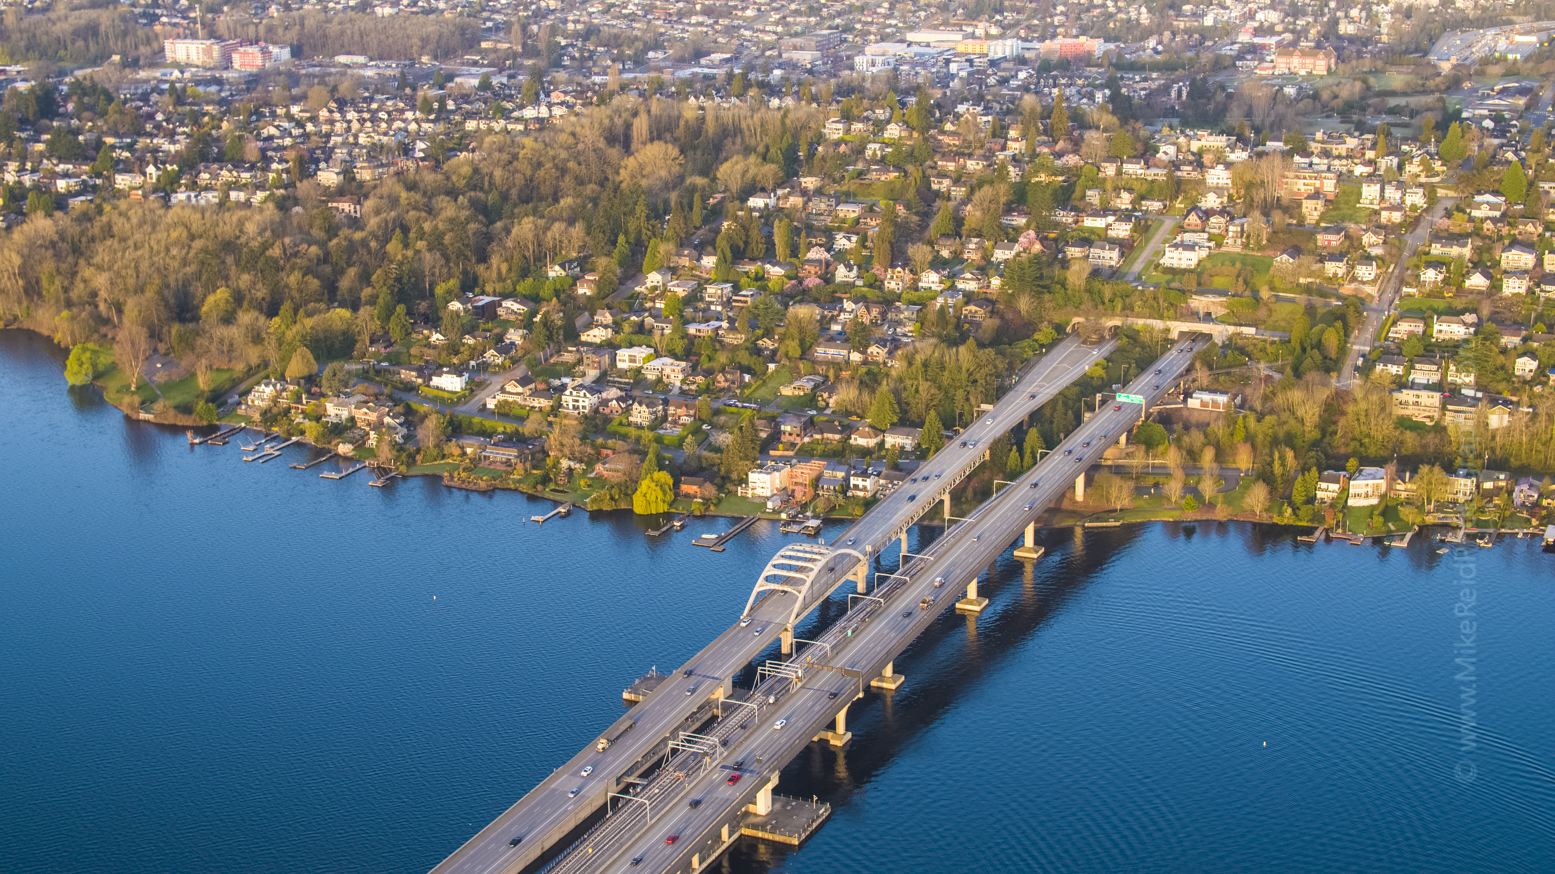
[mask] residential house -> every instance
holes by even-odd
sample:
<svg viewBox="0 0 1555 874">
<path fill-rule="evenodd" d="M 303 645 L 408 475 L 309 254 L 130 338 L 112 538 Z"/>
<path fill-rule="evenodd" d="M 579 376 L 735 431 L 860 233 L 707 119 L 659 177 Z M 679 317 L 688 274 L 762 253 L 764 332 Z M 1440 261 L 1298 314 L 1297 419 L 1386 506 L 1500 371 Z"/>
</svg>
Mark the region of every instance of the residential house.
<svg viewBox="0 0 1555 874">
<path fill-rule="evenodd" d="M 895 448 L 900 452 L 911 452 L 916 450 L 921 434 L 921 429 L 908 426 L 894 426 L 887 429 L 884 436 L 885 448 L 890 449 Z"/>
<path fill-rule="evenodd" d="M 563 412 L 578 415 L 589 415 L 596 411 L 600 403 L 599 390 L 593 386 L 582 383 L 573 383 L 561 394 L 561 408 Z"/>
<path fill-rule="evenodd" d="M 1349 484 L 1349 476 L 1343 471 L 1325 471 L 1320 474 L 1316 489 L 1316 502 L 1320 505 L 1326 505 L 1334 503 Z"/>
<path fill-rule="evenodd" d="M 1533 250 L 1521 244 L 1514 244 L 1503 250 L 1501 256 L 1500 263 L 1503 270 L 1520 271 L 1531 271 L 1535 266 L 1537 256 Z"/>
<path fill-rule="evenodd" d="M 1374 506 L 1381 502 L 1386 493 L 1387 477 L 1384 468 L 1370 467 L 1361 467 L 1350 480 L 1347 504 L 1351 506 Z"/>
</svg>

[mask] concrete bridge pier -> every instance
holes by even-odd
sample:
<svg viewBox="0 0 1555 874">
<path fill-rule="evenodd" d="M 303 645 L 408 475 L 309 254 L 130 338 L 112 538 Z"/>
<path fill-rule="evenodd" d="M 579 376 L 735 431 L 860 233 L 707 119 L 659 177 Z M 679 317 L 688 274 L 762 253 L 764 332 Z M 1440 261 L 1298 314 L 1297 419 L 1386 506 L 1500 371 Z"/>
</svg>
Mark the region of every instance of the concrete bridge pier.
<svg viewBox="0 0 1555 874">
<path fill-rule="evenodd" d="M 944 495 L 943 501 L 944 505 L 944 517 L 945 525 L 948 531 L 951 513 L 951 496 L 948 488 Z"/>
<path fill-rule="evenodd" d="M 905 567 L 908 550 L 908 542 L 905 528 L 899 539 L 900 544 L 899 569 Z"/>
<path fill-rule="evenodd" d="M 760 790 L 751 804 L 747 805 L 746 810 L 760 816 L 765 816 L 771 813 L 773 790 L 778 782 L 778 772 L 772 775 L 770 782 Z"/>
<path fill-rule="evenodd" d="M 794 635 L 792 627 L 784 627 L 780 633 L 780 650 L 783 655 L 792 655 L 794 648 Z"/>
<path fill-rule="evenodd" d="M 835 730 L 825 730 L 815 737 L 814 741 L 825 741 L 835 747 L 842 747 L 853 737 L 846 727 L 846 717 L 848 708 L 844 707 L 835 717 Z"/>
<path fill-rule="evenodd" d="M 1085 473 L 1082 471 L 1076 479 L 1074 484 L 1075 500 L 1083 502 L 1085 498 Z"/>
<path fill-rule="evenodd" d="M 858 594 L 867 594 L 867 586 L 868 562 L 862 562 L 855 568 L 854 577 L 856 581 L 856 590 Z"/>
<path fill-rule="evenodd" d="M 981 612 L 989 603 L 989 599 L 978 596 L 978 583 L 975 576 L 969 583 L 966 590 L 966 596 L 955 603 L 955 608 L 958 612 L 976 614 Z"/>
<path fill-rule="evenodd" d="M 1035 560 L 1041 557 L 1045 552 L 1044 548 L 1035 545 L 1035 521 L 1027 525 L 1024 531 L 1024 543 L 1014 551 L 1014 557 L 1023 560 Z"/>
<path fill-rule="evenodd" d="M 869 685 L 873 688 L 889 690 L 896 690 L 905 680 L 904 676 L 893 672 L 894 662 L 886 664 L 881 675 L 871 680 Z"/>
</svg>

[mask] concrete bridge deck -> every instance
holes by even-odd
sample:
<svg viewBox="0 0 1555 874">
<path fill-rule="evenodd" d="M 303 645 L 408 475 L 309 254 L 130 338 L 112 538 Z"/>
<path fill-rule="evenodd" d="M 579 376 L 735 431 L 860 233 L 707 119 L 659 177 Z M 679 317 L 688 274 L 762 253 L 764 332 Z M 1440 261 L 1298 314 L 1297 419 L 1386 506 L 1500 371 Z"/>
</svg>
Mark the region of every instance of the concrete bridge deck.
<svg viewBox="0 0 1555 874">
<path fill-rule="evenodd" d="M 725 718 L 706 731 L 730 738 L 728 747 L 712 746 L 697 774 L 682 781 L 666 781 L 645 811 L 617 812 L 624 821 L 619 828 L 598 828 L 547 871 L 551 874 L 622 869 L 635 858 L 642 871 L 692 873 L 706 867 L 739 831 L 744 812 L 767 813 L 780 769 L 814 739 L 841 745 L 851 737 L 846 728 L 846 708 L 871 685 L 895 688 L 902 678 L 891 670 L 894 661 L 938 615 L 951 607 L 976 613 L 988 602 L 977 595 L 976 580 L 1022 531 L 1031 532 L 1038 516 L 1100 457 L 1103 449 L 1128 431 L 1191 363 L 1192 341 L 1183 340 L 1124 391 L 1144 398 L 1145 404 L 1123 402 L 1109 405 L 1069 436 L 1039 464 L 951 529 L 865 597 L 853 599 L 855 608 L 777 670 L 759 690 L 758 707 Z M 737 769 L 743 778 L 732 786 L 727 780 Z M 935 599 L 928 609 L 918 607 L 923 598 Z M 679 836 L 673 845 L 665 843 L 671 834 Z M 700 800 L 693 809 L 686 799 Z"/>
</svg>

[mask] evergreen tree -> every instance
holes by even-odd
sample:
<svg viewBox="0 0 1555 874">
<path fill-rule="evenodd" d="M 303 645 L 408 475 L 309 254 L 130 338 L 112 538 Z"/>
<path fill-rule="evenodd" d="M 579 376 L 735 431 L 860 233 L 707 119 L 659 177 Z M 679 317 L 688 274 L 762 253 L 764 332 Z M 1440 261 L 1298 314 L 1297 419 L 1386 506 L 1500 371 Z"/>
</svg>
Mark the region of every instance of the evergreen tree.
<svg viewBox="0 0 1555 874">
<path fill-rule="evenodd" d="M 1461 162 L 1466 156 L 1466 147 L 1463 141 L 1459 123 L 1455 123 L 1449 126 L 1446 134 L 1438 148 L 1438 154 L 1441 159 L 1451 165 Z"/>
<path fill-rule="evenodd" d="M 1013 480 L 1017 478 L 1025 471 L 1020 450 L 1012 445 L 1005 464 L 1005 475 L 1007 479 Z"/>
<path fill-rule="evenodd" d="M 947 198 L 942 204 L 931 227 L 929 235 L 931 239 L 936 239 L 942 236 L 953 236 L 956 232 L 954 207 Z"/>
<path fill-rule="evenodd" d="M 1024 465 L 1026 469 L 1033 467 L 1038 462 L 1041 451 L 1045 449 L 1045 443 L 1038 429 L 1034 427 L 1027 429 L 1024 441 Z"/>
<path fill-rule="evenodd" d="M 931 455 L 944 446 L 943 427 L 937 410 L 931 409 L 927 414 L 919 441 L 919 445 Z"/>
<path fill-rule="evenodd" d="M 757 463 L 759 452 L 759 441 L 752 417 L 746 417 L 736 427 L 728 445 L 724 450 L 721 462 L 721 471 L 727 483 L 743 483 L 749 472 Z"/>
<path fill-rule="evenodd" d="M 1063 94 L 1061 90 L 1056 94 L 1050 119 L 1050 135 L 1056 140 L 1066 135 L 1069 131 L 1069 116 L 1064 105 Z"/>
<path fill-rule="evenodd" d="M 1521 163 L 1514 160 L 1503 173 L 1499 190 L 1506 197 L 1509 204 L 1522 203 L 1526 197 L 1528 188 L 1526 174 Z"/>
<path fill-rule="evenodd" d="M 867 418 L 871 425 L 882 432 L 895 425 L 899 418 L 899 412 L 894 395 L 889 386 L 882 385 L 877 391 L 874 398 Z"/>
</svg>

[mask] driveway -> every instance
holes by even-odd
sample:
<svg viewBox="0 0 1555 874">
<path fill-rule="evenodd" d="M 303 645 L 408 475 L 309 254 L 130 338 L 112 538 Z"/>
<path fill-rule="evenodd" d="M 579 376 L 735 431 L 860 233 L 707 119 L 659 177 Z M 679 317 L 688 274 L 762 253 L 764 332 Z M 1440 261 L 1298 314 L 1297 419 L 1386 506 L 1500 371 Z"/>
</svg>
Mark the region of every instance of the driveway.
<svg viewBox="0 0 1555 874">
<path fill-rule="evenodd" d="M 463 414 L 477 414 L 482 410 L 487 399 L 498 392 L 504 384 L 510 380 L 526 375 L 529 371 L 526 365 L 521 363 L 501 375 L 488 376 L 487 385 L 479 391 L 473 394 L 471 398 L 452 409 Z"/>
</svg>

